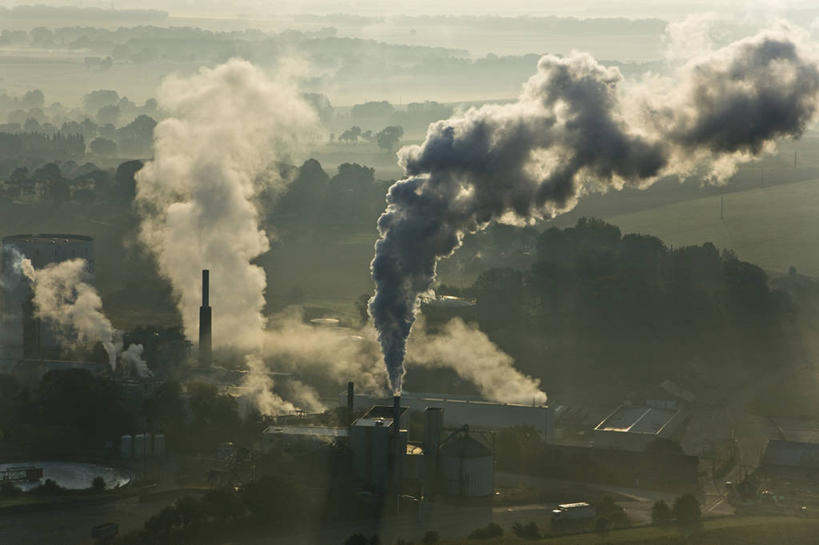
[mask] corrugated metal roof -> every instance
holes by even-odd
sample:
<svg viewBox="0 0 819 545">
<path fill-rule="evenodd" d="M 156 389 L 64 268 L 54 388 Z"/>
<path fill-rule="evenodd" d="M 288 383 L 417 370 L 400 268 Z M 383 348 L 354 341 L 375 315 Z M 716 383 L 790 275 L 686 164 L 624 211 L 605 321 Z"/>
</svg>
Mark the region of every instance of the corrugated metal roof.
<svg viewBox="0 0 819 545">
<path fill-rule="evenodd" d="M 488 457 L 492 456 L 491 450 L 479 441 L 469 436 L 462 436 L 453 439 L 443 444 L 440 449 L 441 455 L 447 457 L 470 458 L 475 458 Z"/>
<path fill-rule="evenodd" d="M 324 427 L 320 427 L 302 426 L 298 427 L 294 426 L 268 426 L 263 432 L 264 434 L 273 435 L 317 436 L 322 437 L 345 437 L 349 434 L 347 428 Z"/>
<path fill-rule="evenodd" d="M 768 440 L 763 457 L 762 464 L 768 466 L 776 466 L 791 467 L 807 469 L 819 469 L 819 444 L 779 440 Z"/>
</svg>

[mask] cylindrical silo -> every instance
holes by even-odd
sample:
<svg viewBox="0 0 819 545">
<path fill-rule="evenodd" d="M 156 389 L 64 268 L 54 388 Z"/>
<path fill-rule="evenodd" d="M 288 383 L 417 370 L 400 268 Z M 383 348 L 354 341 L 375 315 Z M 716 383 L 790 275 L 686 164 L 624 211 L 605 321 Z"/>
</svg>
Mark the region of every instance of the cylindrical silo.
<svg viewBox="0 0 819 545">
<path fill-rule="evenodd" d="M 448 495 L 463 497 L 480 497 L 492 495 L 494 491 L 494 470 L 493 455 L 490 449 L 482 443 L 468 435 L 463 435 L 452 439 L 440 447 L 441 464 L 445 479 L 445 488 Z"/>
<path fill-rule="evenodd" d="M 133 454 L 133 439 L 131 435 L 122 435 L 120 439 L 120 452 L 121 458 L 126 459 L 132 458 Z"/>
<path fill-rule="evenodd" d="M 164 457 L 166 448 L 165 438 L 165 434 L 155 434 L 153 440 L 153 455 L 157 457 Z"/>
</svg>

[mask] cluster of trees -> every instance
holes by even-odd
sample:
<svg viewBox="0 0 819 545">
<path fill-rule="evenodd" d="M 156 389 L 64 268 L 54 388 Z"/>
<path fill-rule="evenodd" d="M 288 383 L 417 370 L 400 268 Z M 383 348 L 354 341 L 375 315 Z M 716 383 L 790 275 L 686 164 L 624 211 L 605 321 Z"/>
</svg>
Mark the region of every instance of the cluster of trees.
<svg viewBox="0 0 819 545">
<path fill-rule="evenodd" d="M 581 219 L 574 228 L 545 230 L 537 239 L 535 263 L 527 270 L 496 268 L 485 272 L 462 294 L 476 298 L 479 326 L 527 372 L 548 381 L 551 389 L 559 389 L 561 384 L 612 383 L 627 375 L 632 383 L 653 384 L 690 367 L 693 362 L 714 369 L 759 369 L 791 356 L 788 340 L 789 328 L 795 318 L 795 306 L 786 293 L 769 288 L 767 274 L 759 267 L 740 260 L 729 251 L 720 252 L 711 244 L 670 249 L 655 237 L 635 234 L 622 235 L 617 227 L 596 219 Z M 711 380 L 719 380 L 719 374 L 712 374 Z"/>
<path fill-rule="evenodd" d="M 0 375 L 0 440 L 19 446 L 32 456 L 49 457 L 69 456 L 81 451 L 102 449 L 107 441 L 116 441 L 121 435 L 137 431 L 137 423 L 147 431 L 166 434 L 168 448 L 178 454 L 213 451 L 220 442 L 231 441 L 240 446 L 248 446 L 256 441 L 266 422 L 257 412 L 248 409 L 242 412 L 235 398 L 218 392 L 213 385 L 192 383 L 184 391 L 180 384 L 172 380 L 164 382 L 141 404 L 129 403 L 120 386 L 109 377 L 95 376 L 84 369 L 49 370 L 35 387 L 28 387 L 10 375 Z"/>
<path fill-rule="evenodd" d="M 31 170 L 24 165 L 14 168 L 0 187 L 0 196 L 9 199 L 27 198 L 31 200 L 50 201 L 56 204 L 72 201 L 87 203 L 98 202 L 106 202 L 122 204 L 129 204 L 135 196 L 135 174 L 142 166 L 142 161 L 128 161 L 120 164 L 116 170 L 101 169 L 92 163 L 80 165 L 73 161 L 66 161 L 59 164 L 53 162 L 44 164 Z"/>
<path fill-rule="evenodd" d="M 45 157 L 55 160 L 66 160 L 83 158 L 86 150 L 85 142 L 81 133 L 65 133 L 59 132 L 52 134 L 36 132 L 29 132 L 14 134 L 0 132 L 0 160 L 16 158 L 36 158 Z"/>
<path fill-rule="evenodd" d="M 667 524 L 675 521 L 682 524 L 698 522 L 701 517 L 701 511 L 699 503 L 695 496 L 691 494 L 686 494 L 676 498 L 673 503 L 673 507 L 669 507 L 664 500 L 659 500 L 653 504 L 651 514 L 653 524 Z"/>
<path fill-rule="evenodd" d="M 371 130 L 362 131 L 361 127 L 357 126 L 353 126 L 342 133 L 338 138 L 339 141 L 345 143 L 357 143 L 360 139 L 367 142 L 371 142 L 375 141 L 380 149 L 388 152 L 394 150 L 404 133 L 404 129 L 400 126 L 388 126 L 374 134 Z"/>
<path fill-rule="evenodd" d="M 145 522 L 143 529 L 124 536 L 115 542 L 121 545 L 199 543 L 205 538 L 230 535 L 232 539 L 239 535 L 273 528 L 279 536 L 302 527 L 307 519 L 315 510 L 316 500 L 301 483 L 292 478 L 279 475 L 265 477 L 248 483 L 237 489 L 227 486 L 208 491 L 201 498 L 186 496 L 160 511 Z"/>
<path fill-rule="evenodd" d="M 36 88 L 19 97 L 0 92 L 0 116 L 5 115 L 6 123 L 0 123 L 0 135 L 6 140 L 0 148 L 0 159 L 7 157 L 39 157 L 51 160 L 82 157 L 86 152 L 103 157 L 123 156 L 130 157 L 149 157 L 152 152 L 153 129 L 156 124 L 155 118 L 158 114 L 156 101 L 150 98 L 141 107 L 112 90 L 97 90 L 84 95 L 81 108 L 67 108 L 56 102 L 46 106 L 44 93 Z"/>
<path fill-rule="evenodd" d="M 354 163 L 344 163 L 339 166 L 336 174 L 332 177 L 325 172 L 318 161 L 311 158 L 290 174 L 293 178 L 286 193 L 278 203 L 268 220 L 280 227 L 297 227 L 312 226 L 316 228 L 336 227 L 372 229 L 376 219 L 384 207 L 384 196 L 390 182 L 375 180 L 374 169 Z"/>
</svg>

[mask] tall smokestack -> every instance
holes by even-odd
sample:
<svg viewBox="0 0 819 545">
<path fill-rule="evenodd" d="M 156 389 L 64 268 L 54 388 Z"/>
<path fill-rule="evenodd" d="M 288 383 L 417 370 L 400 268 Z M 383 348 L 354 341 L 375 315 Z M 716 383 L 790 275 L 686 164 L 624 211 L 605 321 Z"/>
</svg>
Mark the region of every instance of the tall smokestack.
<svg viewBox="0 0 819 545">
<path fill-rule="evenodd" d="M 401 411 L 400 409 L 401 397 L 397 395 L 393 397 L 393 432 L 396 437 L 399 435 L 400 429 L 400 415 Z"/>
<path fill-rule="evenodd" d="M 347 421 L 348 425 L 352 425 L 354 410 L 354 382 L 350 381 L 347 386 Z"/>
<path fill-rule="evenodd" d="M 202 305 L 200 306 L 199 327 L 199 363 L 200 367 L 210 367 L 212 359 L 212 327 L 211 308 L 209 304 L 209 270 L 202 270 Z"/>
</svg>

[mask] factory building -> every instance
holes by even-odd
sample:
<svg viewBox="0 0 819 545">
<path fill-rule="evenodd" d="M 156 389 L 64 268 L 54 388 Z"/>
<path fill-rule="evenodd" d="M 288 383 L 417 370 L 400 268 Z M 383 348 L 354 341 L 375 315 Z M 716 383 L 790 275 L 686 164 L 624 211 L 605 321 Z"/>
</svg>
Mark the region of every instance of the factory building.
<svg viewBox="0 0 819 545">
<path fill-rule="evenodd" d="M 443 426 L 450 428 L 460 428 L 467 426 L 474 431 L 489 431 L 512 427 L 526 426 L 534 428 L 543 438 L 550 439 L 549 407 L 545 405 L 504 404 L 488 401 L 472 396 L 461 396 L 449 394 L 437 394 L 404 392 L 401 399 L 402 405 L 414 412 L 421 412 L 432 407 L 442 409 L 444 416 Z M 384 403 L 384 399 L 363 395 L 355 395 L 354 400 L 354 409 L 359 410 L 375 404 Z"/>
<path fill-rule="evenodd" d="M 673 435 L 684 421 L 686 411 L 671 401 L 663 400 L 639 405 L 625 404 L 621 405 L 594 428 L 594 446 L 599 447 L 615 448 L 624 450 L 643 451 L 647 445 L 657 438 L 667 438 Z"/>
<path fill-rule="evenodd" d="M 4 237 L 2 241 L 3 295 L 3 322 L 2 354 L 5 361 L 15 364 L 24 359 L 40 359 L 56 358 L 60 351 L 58 336 L 54 330 L 33 316 L 32 295 L 29 284 L 19 277 L 14 270 L 16 252 L 31 260 L 32 264 L 37 270 L 52 264 L 79 258 L 87 262 L 88 282 L 93 284 L 95 275 L 94 244 L 92 237 L 70 234 L 25 234 Z"/>
</svg>

